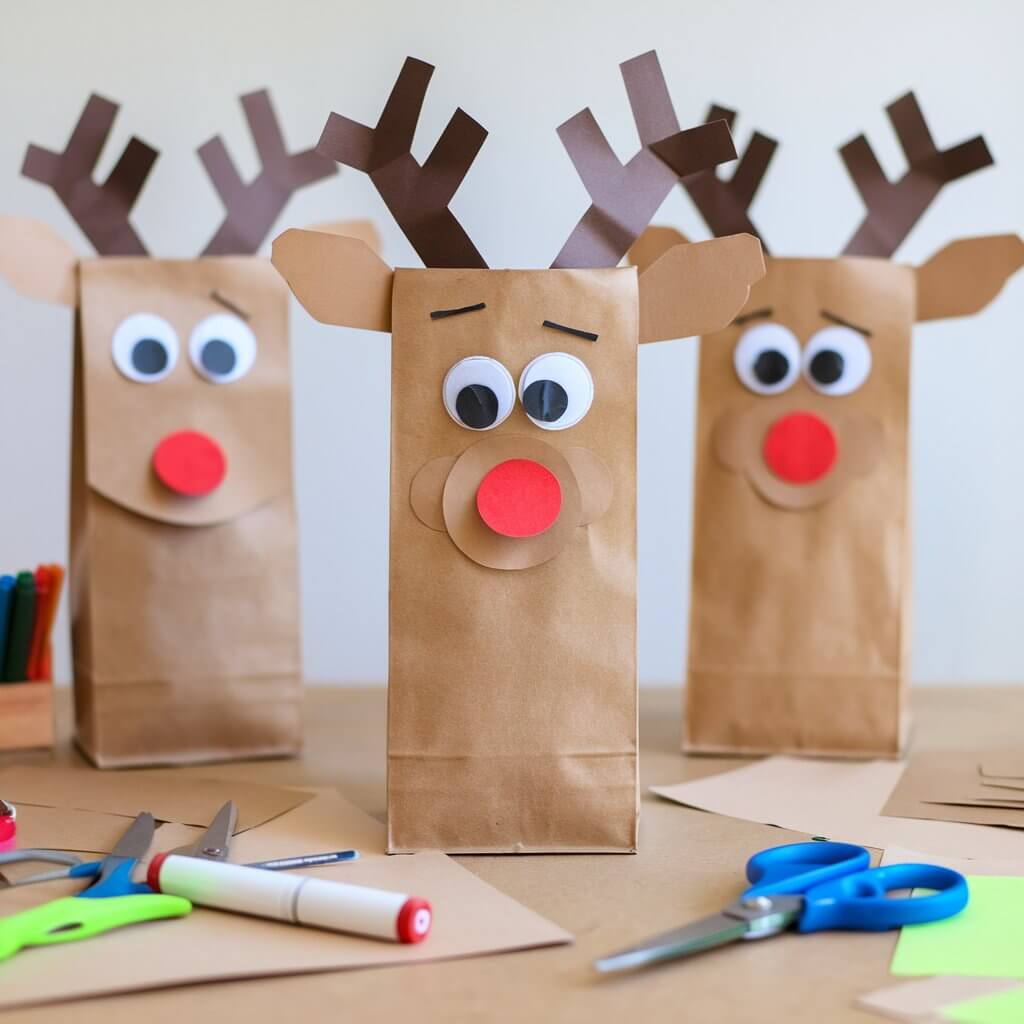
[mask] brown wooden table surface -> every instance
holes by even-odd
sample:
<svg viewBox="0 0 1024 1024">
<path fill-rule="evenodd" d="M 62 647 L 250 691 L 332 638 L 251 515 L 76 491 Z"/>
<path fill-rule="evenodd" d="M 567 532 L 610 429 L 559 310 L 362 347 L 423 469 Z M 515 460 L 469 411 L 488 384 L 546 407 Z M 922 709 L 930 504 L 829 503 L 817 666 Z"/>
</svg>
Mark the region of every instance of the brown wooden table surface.
<svg viewBox="0 0 1024 1024">
<path fill-rule="evenodd" d="M 224 1024 L 235 1021 L 304 1024 L 311 1021 L 394 1022 L 532 1021 L 603 1022 L 829 1022 L 879 1020 L 852 1007 L 852 997 L 891 982 L 887 969 L 895 937 L 887 934 L 826 933 L 743 944 L 634 976 L 599 978 L 588 967 L 595 956 L 721 908 L 737 895 L 746 858 L 759 848 L 802 837 L 765 826 L 686 809 L 647 794 L 645 787 L 718 772 L 742 762 L 723 759 L 687 759 L 678 754 L 679 693 L 654 690 L 641 693 L 641 850 L 637 856 L 548 855 L 458 858 L 470 870 L 575 934 L 572 946 L 440 963 L 196 986 L 2 1014 L 0 1020 L 86 1024 Z M 183 769 L 199 774 L 281 783 L 332 785 L 374 816 L 384 818 L 384 689 L 310 689 L 307 707 L 307 749 L 302 759 Z M 914 691 L 914 749 L 972 749 L 1019 746 L 1024 716 L 1024 687 L 934 687 Z M 78 760 L 65 744 L 56 755 L 61 762 Z M 66 736 L 68 707 L 66 695 L 60 711 Z"/>
</svg>

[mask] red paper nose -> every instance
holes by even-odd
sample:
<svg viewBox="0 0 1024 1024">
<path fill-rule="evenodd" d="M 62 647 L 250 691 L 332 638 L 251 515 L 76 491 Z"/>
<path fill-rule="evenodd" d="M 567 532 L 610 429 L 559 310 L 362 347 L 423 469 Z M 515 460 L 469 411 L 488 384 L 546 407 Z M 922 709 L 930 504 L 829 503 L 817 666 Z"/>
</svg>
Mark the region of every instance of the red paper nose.
<svg viewBox="0 0 1024 1024">
<path fill-rule="evenodd" d="M 831 427 L 822 419 L 811 413 L 795 412 L 783 416 L 772 425 L 764 440 L 763 453 L 765 461 L 776 476 L 789 483 L 806 484 L 816 481 L 831 470 L 837 457 L 837 442 Z"/>
<path fill-rule="evenodd" d="M 193 497 L 207 495 L 220 485 L 226 474 L 226 459 L 222 449 L 213 439 L 202 433 L 191 431 L 181 431 L 166 436 L 158 444 L 153 455 L 153 469 L 162 483 L 177 494 Z"/>
<path fill-rule="evenodd" d="M 555 475 L 543 465 L 528 459 L 513 459 L 501 463 L 491 469 L 483 479 L 477 491 L 477 507 L 482 520 L 495 532 L 505 537 L 522 538 L 536 536 L 551 527 L 558 518 L 562 500 L 560 483 Z"/>
</svg>

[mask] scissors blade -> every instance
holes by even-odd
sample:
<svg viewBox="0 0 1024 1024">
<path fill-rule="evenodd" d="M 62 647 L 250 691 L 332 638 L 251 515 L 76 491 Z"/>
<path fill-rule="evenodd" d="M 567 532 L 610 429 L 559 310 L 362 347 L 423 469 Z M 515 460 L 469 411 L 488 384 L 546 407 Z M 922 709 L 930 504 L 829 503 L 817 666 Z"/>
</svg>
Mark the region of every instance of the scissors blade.
<svg viewBox="0 0 1024 1024">
<path fill-rule="evenodd" d="M 738 919 L 723 912 L 702 919 L 687 925 L 650 938 L 641 943 L 596 960 L 593 966 L 598 972 L 609 973 L 636 968 L 679 958 L 741 940 L 746 936 L 750 926 L 748 921 Z"/>
<path fill-rule="evenodd" d="M 169 853 L 215 861 L 226 861 L 229 850 L 230 840 L 234 833 L 237 819 L 237 808 L 234 801 L 228 801 L 219 810 L 211 823 L 200 837 L 194 842 L 174 849 Z"/>
<path fill-rule="evenodd" d="M 117 843 L 107 860 L 137 860 L 144 856 L 152 841 L 155 831 L 155 820 L 149 812 L 142 812 L 135 819 L 132 824 Z"/>
</svg>

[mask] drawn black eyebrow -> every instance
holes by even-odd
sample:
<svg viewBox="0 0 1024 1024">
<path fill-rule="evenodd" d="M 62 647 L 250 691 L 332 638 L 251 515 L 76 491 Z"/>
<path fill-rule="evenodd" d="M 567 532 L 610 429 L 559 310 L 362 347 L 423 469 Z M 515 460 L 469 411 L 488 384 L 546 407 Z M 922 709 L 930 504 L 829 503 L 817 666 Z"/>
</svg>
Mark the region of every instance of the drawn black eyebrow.
<svg viewBox="0 0 1024 1024">
<path fill-rule="evenodd" d="M 594 342 L 598 341 L 598 334 L 580 329 L 564 325 L 548 320 L 544 320 L 542 326 L 560 331 Z"/>
<path fill-rule="evenodd" d="M 762 308 L 736 317 L 733 324 L 741 325 L 751 320 L 768 317 L 772 315 L 773 311 L 771 308 Z"/>
<path fill-rule="evenodd" d="M 210 298 L 241 318 L 247 321 L 250 319 L 250 314 L 244 310 L 238 305 L 214 289 L 210 293 Z"/>
<path fill-rule="evenodd" d="M 823 318 L 841 326 L 847 327 L 859 333 L 868 338 L 872 337 L 872 332 L 868 329 L 857 325 L 826 310 L 823 309 L 819 311 Z"/>
<path fill-rule="evenodd" d="M 477 303 L 458 308 L 435 310 L 430 312 L 430 319 L 440 319 L 480 310 L 486 308 L 486 304 L 482 301 Z"/>
</svg>

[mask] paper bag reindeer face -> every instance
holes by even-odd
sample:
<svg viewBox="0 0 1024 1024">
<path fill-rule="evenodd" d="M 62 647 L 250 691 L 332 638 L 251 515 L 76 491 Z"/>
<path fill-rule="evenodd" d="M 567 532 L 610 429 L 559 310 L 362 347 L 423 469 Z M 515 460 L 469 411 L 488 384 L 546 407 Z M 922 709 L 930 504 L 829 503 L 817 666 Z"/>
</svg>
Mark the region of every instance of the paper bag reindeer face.
<svg viewBox="0 0 1024 1024">
<path fill-rule="evenodd" d="M 915 310 L 915 283 L 912 269 L 874 260 L 849 258 L 840 260 L 772 259 L 766 277 L 754 287 L 745 308 L 728 329 L 703 339 L 700 401 L 715 415 L 712 438 L 714 454 L 720 465 L 743 476 L 761 497 L 782 509 L 797 510 L 811 508 L 843 492 L 852 482 L 873 472 L 882 458 L 887 437 L 904 436 L 911 332 Z"/>
<path fill-rule="evenodd" d="M 415 446 L 423 463 L 409 491 L 413 510 L 424 526 L 445 531 L 462 553 L 482 565 L 498 569 L 526 569 L 556 556 L 582 526 L 602 516 L 614 496 L 609 459 L 634 445 L 637 314 L 636 274 L 633 270 L 596 269 L 581 271 L 398 270 L 395 274 L 392 371 L 395 384 L 395 422 L 401 424 L 406 454 Z"/>
<path fill-rule="evenodd" d="M 166 262 L 147 258 L 85 261 L 80 266 L 80 298 L 87 448 L 86 469 L 89 485 L 108 499 L 138 514 L 177 525 L 203 525 L 230 520 L 291 489 L 291 425 L 286 291 L 270 265 L 256 258 L 224 258 Z"/>
</svg>

